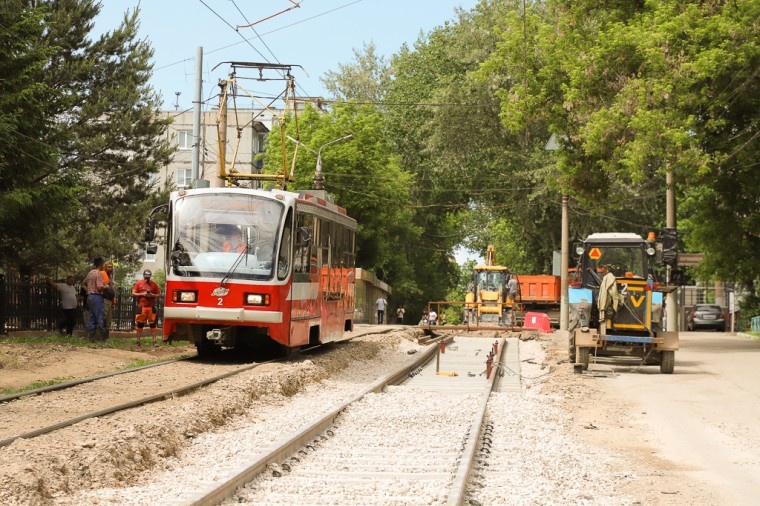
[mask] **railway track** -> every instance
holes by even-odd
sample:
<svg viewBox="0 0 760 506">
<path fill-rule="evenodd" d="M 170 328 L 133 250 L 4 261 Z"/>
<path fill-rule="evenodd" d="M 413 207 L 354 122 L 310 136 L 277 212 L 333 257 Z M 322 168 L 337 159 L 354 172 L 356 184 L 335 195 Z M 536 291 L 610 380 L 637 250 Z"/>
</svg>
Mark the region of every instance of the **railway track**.
<svg viewBox="0 0 760 506">
<path fill-rule="evenodd" d="M 79 378 L 50 385 L 38 388 L 0 396 L 0 404 L 9 402 L 26 397 L 40 395 L 49 392 L 57 391 L 75 387 L 79 385 L 103 379 L 114 376 L 131 373 L 180 361 L 190 360 L 190 357 L 183 357 L 150 364 L 145 366 L 111 372 L 100 375 Z"/>
<path fill-rule="evenodd" d="M 74 425 L 85 420 L 108 415 L 140 406 L 186 395 L 208 385 L 266 364 L 275 363 L 286 359 L 275 359 L 252 363 L 234 353 L 221 354 L 213 361 L 206 361 L 193 357 L 171 360 L 147 366 L 78 379 L 36 389 L 0 397 L 3 416 L 0 420 L 0 449 L 21 438 L 29 439 Z M 367 327 L 352 332 L 348 340 L 370 334 L 392 332 L 394 328 L 388 327 L 379 328 Z M 302 355 L 322 352 L 325 348 L 315 347 L 300 351 Z"/>
<path fill-rule="evenodd" d="M 425 348 L 394 336 L 379 341 L 371 340 L 330 349 L 327 353 L 284 364 L 270 364 L 242 380 L 226 381 L 190 396 L 77 425 L 70 430 L 9 446 L 5 458 L 21 466 L 30 448 L 56 449 L 61 457 L 49 459 L 42 453 L 35 454 L 35 464 L 28 469 L 36 476 L 46 472 L 46 485 L 61 506 L 79 504 L 219 504 L 243 485 L 229 482 L 246 471 L 258 470 L 243 480 L 274 478 L 272 474 L 293 469 L 331 444 L 369 447 L 369 442 L 361 437 L 372 426 L 371 440 L 381 442 L 371 461 L 382 458 L 382 448 L 393 448 L 391 442 L 381 443 L 385 437 L 404 441 L 401 447 L 418 448 L 419 457 L 428 456 L 430 443 L 438 441 L 433 466 L 443 466 L 426 480 L 443 503 L 443 497 L 458 495 L 436 484 L 436 479 L 454 483 L 457 475 L 465 477 L 457 481 L 465 487 L 472 486 L 469 463 L 458 474 L 450 463 L 471 462 L 482 446 L 475 427 L 487 426 L 475 416 L 480 402 L 488 395 L 483 390 L 486 353 L 492 349 L 493 338 L 455 338 L 443 353 L 438 353 L 440 340 Z M 66 457 L 82 472 L 82 484 L 70 490 L 71 470 L 55 477 L 46 470 Z M 108 460 L 102 474 L 90 477 L 87 464 L 102 455 L 128 461 L 127 469 Z M 25 495 L 25 482 L 21 475 L 8 481 L 7 497 L 35 497 L 34 489 Z M 389 462 L 412 460 L 397 449 L 386 452 Z M 459 354 L 476 358 L 468 364 L 455 361 Z M 468 349 L 465 341 L 476 341 L 476 350 Z M 519 370 L 519 362 L 515 358 L 508 369 Z M 505 350 L 516 352 L 518 338 Z M 121 478 L 109 479 L 108 472 L 118 472 Z M 313 497 L 294 501 L 312 504 Z M 340 503 L 357 503 L 348 497 Z M 425 360 L 432 365 L 426 369 L 421 364 Z M 469 445 L 465 436 L 475 434 Z M 360 424 L 359 429 L 351 426 L 352 420 Z M 386 426 L 389 433 L 376 432 Z M 503 369 L 497 363 L 492 370 Z"/>
<path fill-rule="evenodd" d="M 0 425 L 0 447 L 6 446 L 21 438 L 28 439 L 68 427 L 85 420 L 100 417 L 144 405 L 189 394 L 208 385 L 266 364 L 277 362 L 281 359 L 250 363 L 221 363 L 202 362 L 195 358 L 168 361 L 139 368 L 115 372 L 93 377 L 84 378 L 1 398 L 3 415 Z M 77 403 L 71 403 L 71 396 L 84 400 Z M 55 409 L 59 405 L 66 405 L 66 410 Z M 194 379 L 188 383 L 187 377 Z"/>
<path fill-rule="evenodd" d="M 417 504 L 423 496 L 428 504 L 466 504 L 470 506 L 498 504 L 640 504 L 640 497 L 627 495 L 637 485 L 628 465 L 578 437 L 579 422 L 572 422 L 566 409 L 566 381 L 573 375 L 557 369 L 557 355 L 545 355 L 545 347 L 563 344 L 550 339 L 509 335 L 500 363 L 492 365 L 505 376 L 497 378 L 479 427 L 483 433 L 474 437 L 479 403 L 484 397 L 482 390 L 467 392 L 467 382 L 483 386 L 484 355 L 498 335 L 481 336 L 474 352 L 457 336 L 437 358 L 438 368 L 414 368 L 413 360 L 438 348 L 418 345 L 420 334 L 406 334 L 360 340 L 308 359 L 267 366 L 229 381 L 222 381 L 195 394 L 109 416 L 1 449 L 0 500 L 3 504 L 55 504 L 63 506 L 127 504 L 142 505 L 234 504 L 243 503 L 286 504 Z M 405 366 L 408 375 L 380 389 L 378 381 Z M 317 418 L 327 418 L 326 424 L 299 440 L 300 428 L 313 427 Z M 254 475 L 241 484 L 229 482 L 246 471 Z M 478 357 L 469 365 L 453 359 L 462 354 Z M 356 401 L 343 409 L 337 409 L 347 401 Z"/>
<path fill-rule="evenodd" d="M 380 379 L 352 398 L 337 405 L 326 414 L 258 454 L 251 463 L 195 498 L 178 503 L 196 505 L 227 504 L 460 504 L 464 499 L 475 461 L 483 450 L 483 435 L 480 429 L 491 430 L 484 421 L 505 341 L 501 341 L 489 379 L 482 370 L 492 343 L 484 339 L 467 340 L 455 339 L 445 359 L 438 345 L 432 346 L 413 363 Z M 467 356 L 471 363 L 454 365 L 454 360 L 447 360 L 460 351 Z M 515 339 L 510 352 L 514 354 L 512 368 L 517 367 L 516 352 L 517 344 Z M 458 373 L 440 370 L 442 364 L 461 369 Z"/>
</svg>

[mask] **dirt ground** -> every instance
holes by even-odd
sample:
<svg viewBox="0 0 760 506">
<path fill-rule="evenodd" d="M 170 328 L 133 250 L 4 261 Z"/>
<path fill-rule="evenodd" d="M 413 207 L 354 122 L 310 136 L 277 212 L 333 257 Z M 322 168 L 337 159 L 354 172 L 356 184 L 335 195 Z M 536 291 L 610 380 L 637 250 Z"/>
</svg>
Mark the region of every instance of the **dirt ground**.
<svg viewBox="0 0 760 506">
<path fill-rule="evenodd" d="M 149 339 L 143 339 L 142 346 L 131 345 L 129 349 L 79 347 L 67 344 L 43 343 L 19 343 L 9 344 L 0 342 L 0 390 L 11 388 L 16 389 L 28 386 L 36 382 L 59 381 L 100 375 L 119 370 L 137 361 L 153 361 L 191 355 L 195 353 L 195 348 L 187 343 L 179 345 L 152 347 Z"/>
<path fill-rule="evenodd" d="M 760 432 L 757 424 L 760 414 L 760 405 L 756 402 L 760 380 L 757 358 L 760 354 L 760 342 L 747 336 L 712 332 L 682 332 L 674 375 L 661 375 L 657 366 L 639 368 L 629 363 L 600 361 L 582 375 L 574 374 L 569 367 L 558 367 L 547 389 L 562 393 L 574 433 L 588 442 L 623 459 L 623 471 L 628 470 L 637 477 L 618 491 L 643 497 L 642 504 L 677 506 L 700 504 L 718 506 L 759 504 L 757 492 L 760 488 Z"/>
</svg>

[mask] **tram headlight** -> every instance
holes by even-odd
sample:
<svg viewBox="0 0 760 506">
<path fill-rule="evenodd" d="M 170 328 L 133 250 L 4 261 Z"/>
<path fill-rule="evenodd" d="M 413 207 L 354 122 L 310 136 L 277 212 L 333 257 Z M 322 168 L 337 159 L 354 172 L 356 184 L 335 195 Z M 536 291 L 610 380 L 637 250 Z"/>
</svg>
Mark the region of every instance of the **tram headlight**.
<svg viewBox="0 0 760 506">
<path fill-rule="evenodd" d="M 175 290 L 172 295 L 172 301 L 182 303 L 193 303 L 197 302 L 197 291 L 193 291 Z"/>
<path fill-rule="evenodd" d="M 270 302 L 270 298 L 269 294 L 245 293 L 245 304 L 247 305 L 268 306 Z"/>
</svg>

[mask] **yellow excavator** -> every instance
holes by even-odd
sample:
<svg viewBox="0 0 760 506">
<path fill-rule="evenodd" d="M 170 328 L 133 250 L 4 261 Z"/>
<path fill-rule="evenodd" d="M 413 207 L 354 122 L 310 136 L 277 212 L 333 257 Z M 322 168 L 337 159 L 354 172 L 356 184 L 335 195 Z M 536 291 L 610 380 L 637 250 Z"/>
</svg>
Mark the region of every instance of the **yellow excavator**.
<svg viewBox="0 0 760 506">
<path fill-rule="evenodd" d="M 494 265 L 494 259 L 495 253 L 493 245 L 488 245 L 484 264 L 479 264 L 474 267 L 472 281 L 469 286 L 465 301 L 465 318 L 467 323 L 472 324 L 491 323 L 495 324 L 506 323 L 508 312 L 511 308 L 512 302 L 508 297 L 506 288 L 509 276 L 507 267 Z"/>
</svg>

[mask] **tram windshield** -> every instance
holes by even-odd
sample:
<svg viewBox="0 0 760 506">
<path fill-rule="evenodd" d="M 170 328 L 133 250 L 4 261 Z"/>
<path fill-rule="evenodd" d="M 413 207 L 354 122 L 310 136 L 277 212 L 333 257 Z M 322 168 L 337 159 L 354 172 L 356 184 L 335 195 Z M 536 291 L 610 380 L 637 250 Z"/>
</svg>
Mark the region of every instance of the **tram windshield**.
<svg viewBox="0 0 760 506">
<path fill-rule="evenodd" d="M 188 195 L 176 200 L 172 210 L 171 247 L 170 260 L 173 272 L 182 276 L 223 277 L 242 279 L 270 279 L 274 271 L 275 250 L 285 206 L 280 202 L 253 195 L 222 193 L 208 194 Z"/>
</svg>

